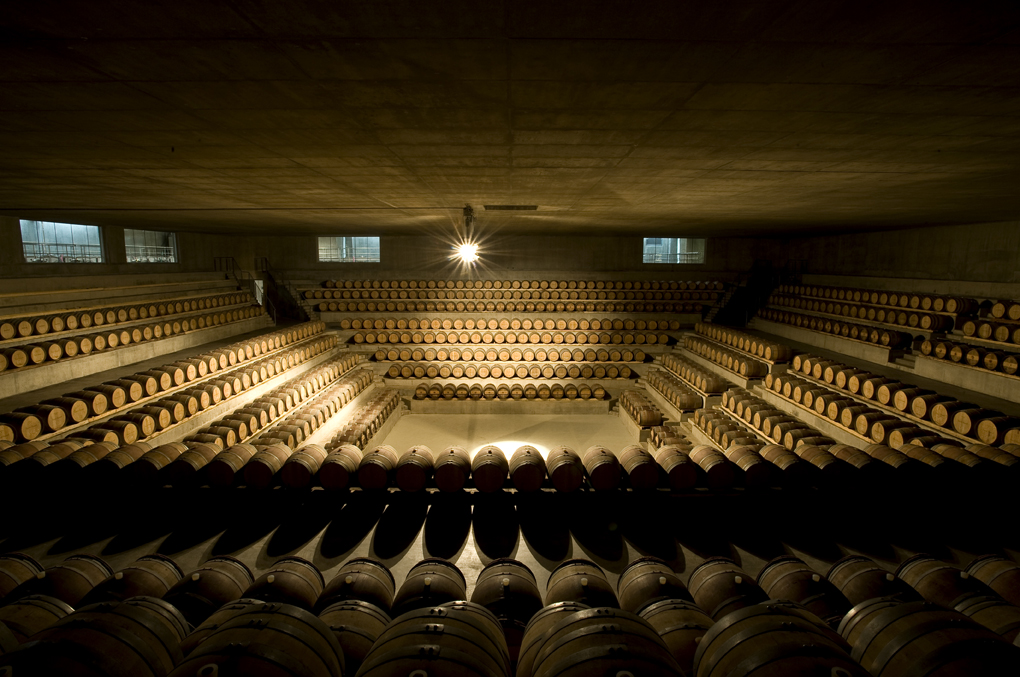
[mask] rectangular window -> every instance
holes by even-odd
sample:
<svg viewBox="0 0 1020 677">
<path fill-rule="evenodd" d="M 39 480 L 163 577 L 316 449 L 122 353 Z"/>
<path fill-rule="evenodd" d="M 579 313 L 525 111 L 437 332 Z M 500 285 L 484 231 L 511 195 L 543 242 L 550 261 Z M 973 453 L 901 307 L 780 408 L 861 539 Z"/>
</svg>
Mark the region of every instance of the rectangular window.
<svg viewBox="0 0 1020 677">
<path fill-rule="evenodd" d="M 351 263 L 380 262 L 380 237 L 360 237 L 324 236 L 318 238 L 318 262 L 336 262 Z"/>
<path fill-rule="evenodd" d="M 682 264 L 705 264 L 705 254 L 707 238 L 644 238 L 643 255 L 643 263 Z"/>
<path fill-rule="evenodd" d="M 20 220 L 24 256 L 27 263 L 103 263 L 103 254 L 99 227 L 95 226 L 28 220 Z"/>
<path fill-rule="evenodd" d="M 129 229 L 124 230 L 126 259 L 128 263 L 177 263 L 176 237 L 174 233 Z"/>
</svg>

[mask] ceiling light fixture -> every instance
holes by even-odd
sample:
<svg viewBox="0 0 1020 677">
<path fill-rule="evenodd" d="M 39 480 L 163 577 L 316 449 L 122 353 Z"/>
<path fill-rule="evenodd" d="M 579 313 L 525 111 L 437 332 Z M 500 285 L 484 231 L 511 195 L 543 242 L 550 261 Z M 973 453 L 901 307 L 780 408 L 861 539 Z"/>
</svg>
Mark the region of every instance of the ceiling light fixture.
<svg viewBox="0 0 1020 677">
<path fill-rule="evenodd" d="M 470 242 L 466 242 L 461 244 L 460 244 L 454 248 L 455 256 L 465 263 L 469 264 L 479 260 L 478 251 L 478 245 Z"/>
</svg>

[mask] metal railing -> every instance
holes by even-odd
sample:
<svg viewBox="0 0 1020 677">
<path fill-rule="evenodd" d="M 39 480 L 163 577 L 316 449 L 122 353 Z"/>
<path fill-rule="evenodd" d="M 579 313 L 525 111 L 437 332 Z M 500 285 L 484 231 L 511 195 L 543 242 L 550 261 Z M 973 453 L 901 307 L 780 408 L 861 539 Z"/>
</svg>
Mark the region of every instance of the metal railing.
<svg viewBox="0 0 1020 677">
<path fill-rule="evenodd" d="M 34 242 L 23 242 L 23 251 L 26 262 L 31 263 L 103 263 L 103 258 L 101 245 Z"/>
<path fill-rule="evenodd" d="M 257 278 L 249 271 L 242 269 L 234 257 L 214 257 L 214 270 L 230 275 L 235 281 L 239 287 L 247 288 L 259 305 L 263 306 L 275 324 L 278 320 L 278 313 L 276 307 L 265 292 L 263 280 Z"/>
<path fill-rule="evenodd" d="M 125 250 L 127 261 L 129 263 L 141 262 L 158 263 L 177 263 L 176 247 L 166 246 L 126 245 Z"/>
</svg>

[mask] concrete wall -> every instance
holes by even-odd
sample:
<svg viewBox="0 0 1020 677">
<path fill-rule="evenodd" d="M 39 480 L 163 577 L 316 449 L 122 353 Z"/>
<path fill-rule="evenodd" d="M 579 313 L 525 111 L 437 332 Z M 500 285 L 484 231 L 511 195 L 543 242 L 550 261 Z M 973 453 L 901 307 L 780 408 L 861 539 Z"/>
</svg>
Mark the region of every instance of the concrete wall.
<svg viewBox="0 0 1020 677">
<path fill-rule="evenodd" d="M 507 236 L 493 236 L 481 243 L 481 259 L 472 272 L 463 270 L 450 260 L 452 244 L 439 237 L 417 236 L 383 236 L 381 243 L 381 262 L 376 264 L 335 264 L 317 263 L 317 238 L 309 236 L 247 238 L 238 244 L 235 255 L 244 267 L 254 264 L 254 257 L 267 257 L 273 269 L 283 271 L 293 279 L 326 279 L 332 277 L 363 279 L 375 277 L 412 278 L 418 276 L 442 275 L 452 277 L 515 277 L 538 271 L 552 275 L 561 272 L 584 278 L 585 273 L 627 272 L 651 278 L 665 276 L 695 279 L 727 279 L 751 268 L 763 249 L 757 239 L 731 238 L 710 240 L 706 265 L 646 265 L 641 263 L 642 238 L 634 236 Z"/>
<path fill-rule="evenodd" d="M 119 275 L 143 275 L 213 271 L 215 258 L 221 252 L 229 252 L 238 238 L 230 236 L 188 232 L 177 232 L 178 263 L 168 264 L 126 263 L 123 228 L 104 225 L 101 230 L 105 260 L 103 264 L 54 264 L 26 263 L 23 256 L 19 219 L 0 215 L 0 278 L 29 278 Z"/>
<path fill-rule="evenodd" d="M 786 241 L 785 247 L 791 259 L 803 261 L 805 272 L 823 275 L 839 275 L 1001 283 L 1020 282 L 1020 222 L 1006 222 L 919 228 L 882 232 L 793 239 Z"/>
</svg>

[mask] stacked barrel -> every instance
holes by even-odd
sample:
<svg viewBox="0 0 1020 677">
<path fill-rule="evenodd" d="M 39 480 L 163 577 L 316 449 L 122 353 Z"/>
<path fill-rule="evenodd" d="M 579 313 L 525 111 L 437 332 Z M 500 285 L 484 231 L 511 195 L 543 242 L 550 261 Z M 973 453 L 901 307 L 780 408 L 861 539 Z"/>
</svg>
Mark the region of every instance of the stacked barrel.
<svg viewBox="0 0 1020 677">
<path fill-rule="evenodd" d="M 668 371 L 662 370 L 650 370 L 645 377 L 645 382 L 665 398 L 668 403 L 680 411 L 689 411 L 704 406 L 704 398 L 696 393 L 681 380 Z"/>
<path fill-rule="evenodd" d="M 661 425 L 663 421 L 663 417 L 661 411 L 645 397 L 644 393 L 639 390 L 627 390 L 620 395 L 619 402 L 621 410 L 627 414 L 640 428 L 649 428 Z"/>
<path fill-rule="evenodd" d="M 757 315 L 761 319 L 829 334 L 890 348 L 909 347 L 912 337 L 907 333 L 854 323 L 828 319 L 821 317 L 796 313 L 769 308 L 762 308 Z"/>
<path fill-rule="evenodd" d="M 250 294 L 238 292 L 167 303 L 163 302 L 129 306 L 115 306 L 82 311 L 60 312 L 28 317 L 0 317 L 0 373 L 104 351 L 124 346 L 168 338 L 180 334 L 248 319 L 265 313 L 261 307 L 252 305 Z M 214 312 L 200 312 L 215 308 L 224 308 Z M 141 324 L 144 319 L 159 320 Z M 107 327 L 102 330 L 93 329 L 100 326 Z"/>
<path fill-rule="evenodd" d="M 695 324 L 695 331 L 699 334 L 738 350 L 772 363 L 786 363 L 793 357 L 793 350 L 784 344 L 769 340 L 740 331 L 707 322 L 700 322 Z"/>
<path fill-rule="evenodd" d="M 724 392 L 729 386 L 729 382 L 725 379 L 674 353 L 664 353 L 661 358 L 663 366 L 683 381 L 692 386 L 697 390 L 709 395 Z"/>
<path fill-rule="evenodd" d="M 586 383 L 577 384 L 553 382 L 539 382 L 500 384 L 470 382 L 456 383 L 420 383 L 415 387 L 414 398 L 418 400 L 540 400 L 603 400 L 607 398 L 607 392 L 601 384 L 590 385 Z"/>
<path fill-rule="evenodd" d="M 722 347 L 716 342 L 699 338 L 688 334 L 684 339 L 684 348 L 742 377 L 750 379 L 760 378 L 769 372 L 768 366 L 764 363 L 741 352 Z"/>
</svg>

